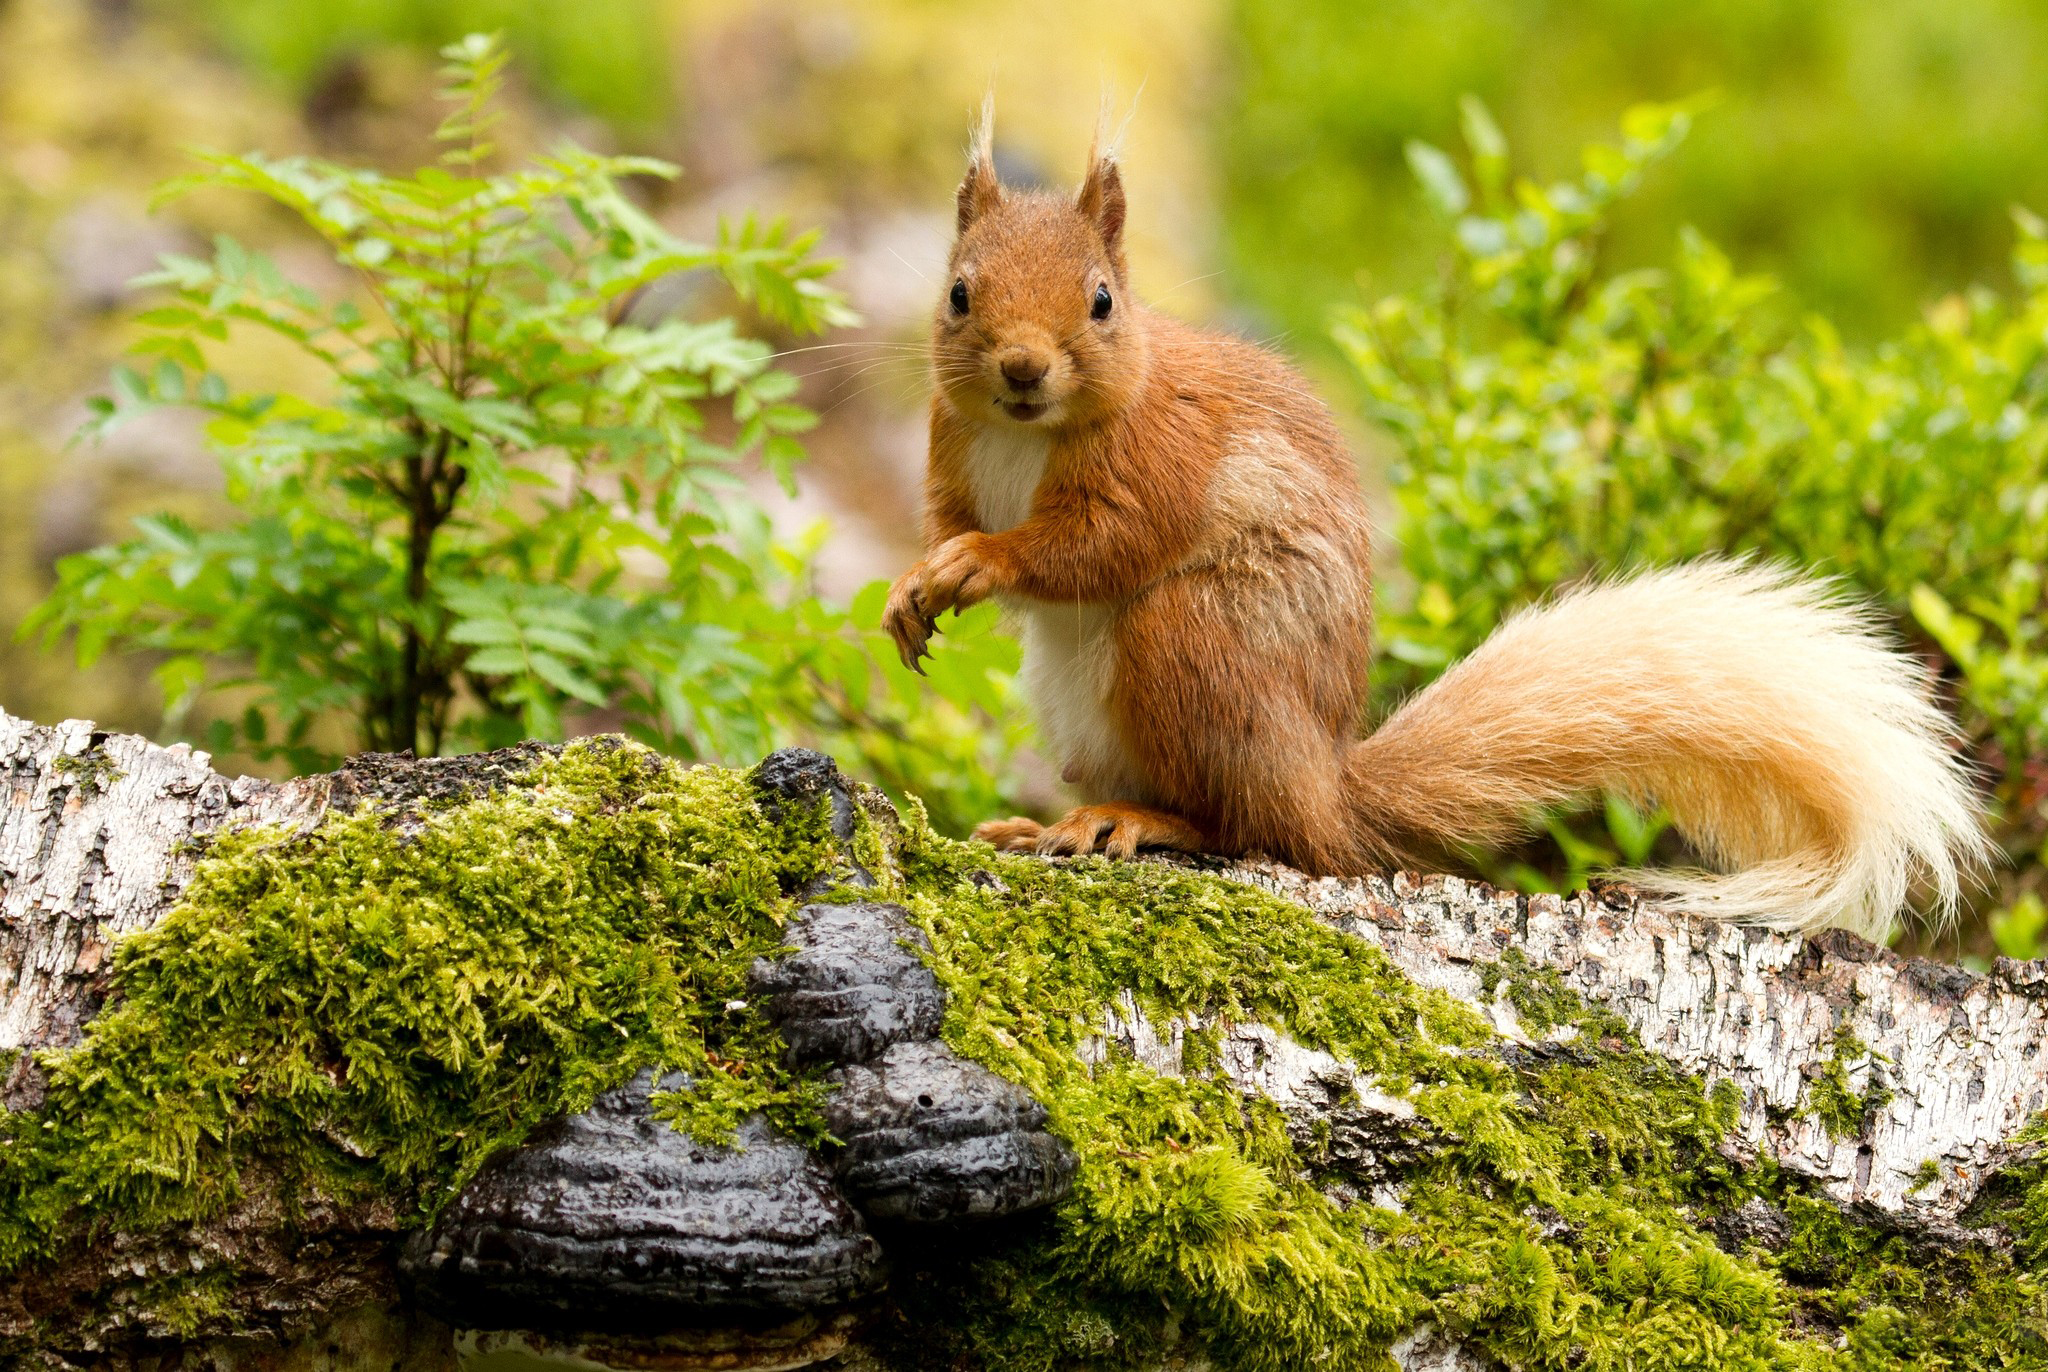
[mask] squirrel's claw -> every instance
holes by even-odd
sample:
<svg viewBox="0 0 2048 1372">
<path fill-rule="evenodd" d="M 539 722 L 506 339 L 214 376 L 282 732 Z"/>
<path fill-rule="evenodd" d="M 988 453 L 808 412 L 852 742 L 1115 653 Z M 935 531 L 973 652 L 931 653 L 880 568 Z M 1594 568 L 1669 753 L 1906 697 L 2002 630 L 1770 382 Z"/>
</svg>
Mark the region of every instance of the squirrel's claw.
<svg viewBox="0 0 2048 1372">
<path fill-rule="evenodd" d="M 902 624 L 890 626 L 890 631 L 897 644 L 900 659 L 906 668 L 921 675 L 926 674 L 920 662 L 929 655 L 928 640 L 929 628 L 921 622 L 913 620 Z"/>
<path fill-rule="evenodd" d="M 1171 813 L 1128 804 L 1111 803 L 1078 807 L 1037 834 L 1033 849 L 1043 856 L 1068 856 L 1102 852 L 1113 859 L 1126 860 L 1135 856 L 1141 847 L 1160 847 L 1185 851 L 1200 851 L 1204 838 L 1191 823 Z"/>
<path fill-rule="evenodd" d="M 882 628 L 896 644 L 903 666 L 924 676 L 921 659 L 929 655 L 927 642 L 937 630 L 935 619 L 922 607 L 922 564 L 898 580 L 891 590 L 882 619 Z"/>
</svg>

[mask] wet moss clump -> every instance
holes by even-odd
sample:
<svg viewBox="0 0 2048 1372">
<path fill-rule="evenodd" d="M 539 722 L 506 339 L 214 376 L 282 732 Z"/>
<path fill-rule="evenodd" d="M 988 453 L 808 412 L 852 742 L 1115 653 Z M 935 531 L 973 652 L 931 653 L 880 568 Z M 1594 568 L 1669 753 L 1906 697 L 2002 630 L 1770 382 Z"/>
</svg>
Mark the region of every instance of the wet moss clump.
<svg viewBox="0 0 2048 1372">
<path fill-rule="evenodd" d="M 1807 1316 L 1835 1333 L 1841 1347 L 1836 1365 L 1865 1369 L 1895 1368 L 1923 1372 L 2048 1367 L 2048 1301 L 2037 1266 L 2030 1271 L 1983 1250 L 1920 1250 L 1905 1236 L 1851 1223 L 1836 1206 L 1793 1194 L 1783 1200 L 1791 1227 L 1789 1244 L 1771 1263 Z"/>
<path fill-rule="evenodd" d="M 1966 1223 L 1997 1226 L 2013 1236 L 2016 1254 L 2035 1270 L 2048 1270 L 2048 1112 L 2038 1116 L 2012 1140 L 2014 1159 L 2000 1174 L 1992 1177 L 1964 1218 Z"/>
<path fill-rule="evenodd" d="M 1636 1044 L 1619 1021 L 1525 960 L 1505 959 L 1488 980 L 1539 1043 L 1508 1043 L 1472 1007 L 1408 981 L 1379 951 L 1274 895 L 1180 866 L 1014 858 L 934 835 L 915 809 L 896 827 L 858 810 L 853 855 L 930 935 L 930 964 L 951 995 L 945 1036 L 955 1048 L 1035 1092 L 1081 1160 L 1073 1195 L 1050 1212 L 983 1229 L 891 1238 L 896 1280 L 871 1338 L 899 1368 L 1138 1369 L 1178 1347 L 1222 1372 L 1391 1367 L 1390 1342 L 1427 1323 L 1513 1367 L 1578 1370 L 2048 1368 L 2041 1264 L 2048 1181 L 2015 1173 L 1998 1218 L 2021 1236 L 2018 1261 L 1989 1250 L 1931 1254 L 1845 1218 L 1766 1164 L 1739 1168 L 1721 1151 L 1741 1105 L 1728 1082 L 1709 1089 Z M 425 1221 L 491 1154 L 647 1066 L 686 1070 L 698 1085 L 662 1103 L 679 1126 L 714 1140 L 755 1107 L 797 1137 L 821 1143 L 819 1083 L 782 1069 L 780 1040 L 745 1001 L 748 964 L 777 949 L 800 892 L 841 867 L 824 808 L 766 818 L 742 772 L 681 768 L 634 747 L 597 743 L 537 762 L 486 794 L 418 798 L 329 820 L 311 835 L 239 832 L 215 840 L 176 911 L 116 951 L 114 995 L 76 1050 L 39 1055 L 49 1092 L 40 1110 L 0 1116 L 0 1271 L 19 1271 L 91 1233 L 146 1230 L 219 1213 L 254 1185 L 388 1205 L 407 1225 Z M 1305 1128 L 1223 1078 L 1224 1027 L 1254 1021 L 1339 1056 L 1414 1109 L 1405 1146 L 1381 1150 L 1369 1177 L 1348 1164 L 1331 1121 Z M 1180 1076 L 1081 1052 L 1124 992 L 1159 1026 L 1187 1024 Z M 157 1316 L 180 1330 L 232 1324 L 245 1288 L 211 1271 L 153 1296 Z M 1759 1202 L 1783 1218 L 1784 1241 L 1766 1249 L 1715 1238 L 1717 1220 Z"/>
</svg>

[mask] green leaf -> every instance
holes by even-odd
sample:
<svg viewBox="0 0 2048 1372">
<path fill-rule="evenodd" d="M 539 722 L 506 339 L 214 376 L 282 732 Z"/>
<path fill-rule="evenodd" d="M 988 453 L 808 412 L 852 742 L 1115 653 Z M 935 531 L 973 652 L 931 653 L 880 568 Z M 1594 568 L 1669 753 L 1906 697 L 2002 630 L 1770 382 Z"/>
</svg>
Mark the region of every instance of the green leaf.
<svg viewBox="0 0 2048 1372">
<path fill-rule="evenodd" d="M 1911 589 L 1909 600 L 1915 619 L 1951 656 L 1966 667 L 1975 660 L 1977 649 L 1982 637 L 1982 625 L 1972 618 L 1958 613 L 1931 587 L 1919 583 Z"/>
<path fill-rule="evenodd" d="M 597 683 L 577 672 L 561 659 L 546 652 L 534 652 L 529 655 L 530 668 L 535 674 L 558 690 L 596 706 L 607 704 L 607 694 Z"/>
<path fill-rule="evenodd" d="M 1605 798 L 1604 806 L 1608 832 L 1615 842 L 1623 862 L 1631 867 L 1648 864 L 1655 843 L 1669 824 L 1669 816 L 1660 810 L 1644 816 L 1626 797 L 1611 793 Z"/>
<path fill-rule="evenodd" d="M 1432 207 L 1448 219 L 1463 214 L 1470 204 L 1469 193 L 1452 160 L 1444 153 L 1432 145 L 1412 139 L 1405 146 L 1406 159 Z"/>
<path fill-rule="evenodd" d="M 1468 93 L 1460 97 L 1459 105 L 1463 137 L 1472 155 L 1476 182 L 1488 200 L 1498 199 L 1505 184 L 1508 150 L 1507 142 L 1484 103 L 1475 95 Z"/>
<path fill-rule="evenodd" d="M 2037 894 L 2027 891 L 2010 907 L 1993 915 L 1988 923 L 1995 945 L 2003 956 L 2019 960 L 2031 960 L 2048 956 L 2048 908 Z"/>
<path fill-rule="evenodd" d="M 478 675 L 524 675 L 528 670 L 528 659 L 524 651 L 517 647 L 490 647 L 470 655 L 464 662 L 464 670 Z"/>
<path fill-rule="evenodd" d="M 478 618 L 461 620 L 449 631 L 451 641 L 464 644 L 487 645 L 518 644 L 521 640 L 521 632 L 518 626 L 505 619 Z"/>
</svg>

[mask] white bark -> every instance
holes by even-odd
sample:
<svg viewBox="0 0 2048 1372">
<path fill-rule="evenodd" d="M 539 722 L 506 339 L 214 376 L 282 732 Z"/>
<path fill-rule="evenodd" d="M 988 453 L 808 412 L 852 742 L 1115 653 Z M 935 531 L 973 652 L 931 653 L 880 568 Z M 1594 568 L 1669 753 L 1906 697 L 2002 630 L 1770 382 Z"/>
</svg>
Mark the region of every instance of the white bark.
<svg viewBox="0 0 2048 1372">
<path fill-rule="evenodd" d="M 154 922 L 171 905 L 192 871 L 191 841 L 229 823 L 300 819 L 316 811 L 326 790 L 319 778 L 280 786 L 251 778 L 226 779 L 211 771 L 207 754 L 179 745 L 164 749 L 136 736 L 104 734 L 84 720 L 41 728 L 0 711 L 0 1050 L 69 1046 L 97 1004 L 112 941 Z"/>
</svg>

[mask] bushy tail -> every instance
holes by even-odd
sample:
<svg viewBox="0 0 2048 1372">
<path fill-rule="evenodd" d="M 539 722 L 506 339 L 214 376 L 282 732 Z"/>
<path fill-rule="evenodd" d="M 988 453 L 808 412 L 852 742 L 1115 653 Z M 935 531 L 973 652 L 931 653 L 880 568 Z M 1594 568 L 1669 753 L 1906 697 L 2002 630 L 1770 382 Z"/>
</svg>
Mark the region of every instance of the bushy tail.
<svg viewBox="0 0 2048 1372">
<path fill-rule="evenodd" d="M 1837 924 L 1882 940 L 1917 884 L 1938 916 L 1954 910 L 1965 874 L 1990 853 L 1967 772 L 1951 747 L 1953 727 L 1930 701 L 1915 663 L 1885 645 L 1868 616 L 1814 583 L 1754 565 L 1706 562 L 1582 589 L 1518 615 L 1353 749 L 1347 761 L 1347 793 L 1364 841 L 1403 861 L 1446 847 L 1497 842 L 1521 833 L 1539 810 L 1604 790 L 1664 808 L 1713 871 L 1632 871 L 1618 874 L 1686 910 L 1721 918 L 1801 930 Z"/>
</svg>

